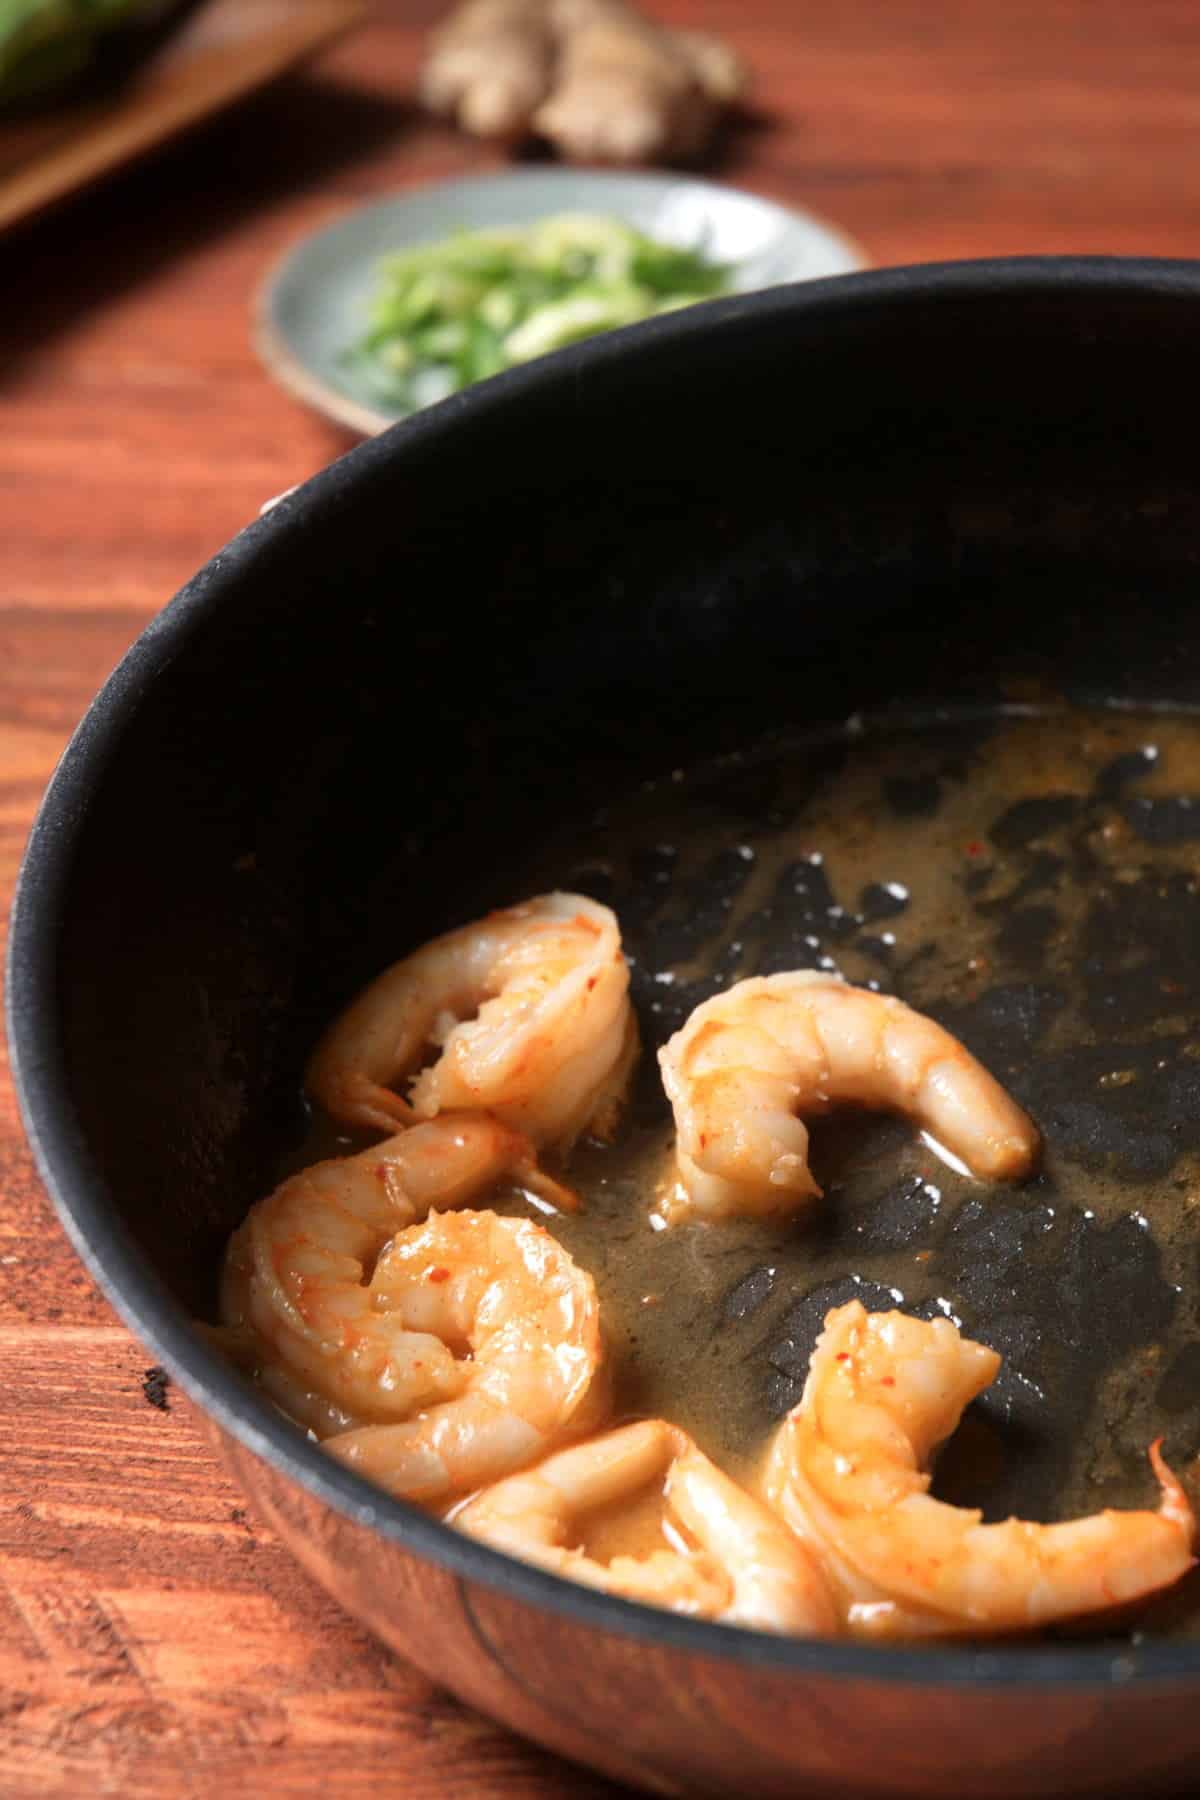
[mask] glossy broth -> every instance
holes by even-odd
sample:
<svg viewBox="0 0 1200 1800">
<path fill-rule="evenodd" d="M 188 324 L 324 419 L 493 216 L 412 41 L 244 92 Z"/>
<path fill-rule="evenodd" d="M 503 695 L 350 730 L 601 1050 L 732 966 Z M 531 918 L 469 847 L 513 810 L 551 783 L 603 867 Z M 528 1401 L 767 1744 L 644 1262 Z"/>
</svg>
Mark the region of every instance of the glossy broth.
<svg viewBox="0 0 1200 1800">
<path fill-rule="evenodd" d="M 751 1478 L 775 1423 L 797 1399 L 824 1312 L 847 1299 L 948 1317 L 1004 1355 L 1000 1378 L 971 1410 L 938 1467 L 937 1492 L 1000 1517 L 1062 1518 L 1108 1505 L 1155 1505 L 1145 1449 L 1156 1434 L 1200 1501 L 1200 877 L 1200 718 L 1179 714 L 1030 705 L 885 717 L 806 737 L 775 740 L 701 769 L 671 771 L 584 820 L 456 910 L 461 918 L 554 886 L 579 890 L 613 906 L 621 923 L 644 1045 L 633 1103 L 615 1144 L 579 1146 L 569 1171 L 586 1204 L 580 1216 L 543 1219 L 598 1283 L 614 1363 L 618 1418 L 659 1413 L 683 1426 L 731 1474 Z M 845 1111 L 813 1127 L 812 1163 L 826 1198 L 787 1222 L 663 1225 L 655 1200 L 671 1173 L 671 1124 L 653 1053 L 699 1001 L 744 976 L 819 967 L 900 996 L 956 1033 L 1035 1117 L 1046 1138 L 1043 1168 L 1027 1185 L 990 1187 L 953 1168 L 902 1120 Z M 1148 1629 L 1197 1632 L 1187 1585 L 1141 1616 Z M 634 1548 L 658 1530 L 643 1502 L 625 1537 L 606 1519 L 603 1546 Z M 498 1200 L 504 1211 L 533 1210 L 520 1194 Z"/>
</svg>

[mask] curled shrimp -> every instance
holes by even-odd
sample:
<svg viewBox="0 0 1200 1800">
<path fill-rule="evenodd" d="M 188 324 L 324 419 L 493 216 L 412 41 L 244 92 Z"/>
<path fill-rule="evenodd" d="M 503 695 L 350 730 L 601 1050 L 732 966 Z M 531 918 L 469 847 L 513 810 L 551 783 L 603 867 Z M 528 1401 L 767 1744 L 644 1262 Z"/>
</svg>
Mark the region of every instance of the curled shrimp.
<svg viewBox="0 0 1200 1800">
<path fill-rule="evenodd" d="M 846 1102 L 908 1114 L 981 1178 L 1017 1178 L 1031 1171 L 1040 1144 L 1037 1129 L 988 1072 L 942 1027 L 894 998 L 849 985 L 836 976 L 806 971 L 745 980 L 700 1005 L 658 1054 L 677 1127 L 676 1162 L 682 1188 L 666 1205 L 672 1222 L 693 1212 L 707 1218 L 788 1211 L 821 1194 L 808 1165 L 808 1131 L 802 1121 Z"/>
<path fill-rule="evenodd" d="M 527 1471 L 506 1478 L 465 1503 L 451 1517 L 459 1528 L 509 1553 L 571 1579 L 636 1600 L 716 1621 L 785 1633 L 828 1636 L 838 1629 L 837 1613 L 826 1581 L 810 1553 L 770 1512 L 714 1466 L 683 1432 L 658 1419 L 619 1428 L 556 1453 Z M 603 1562 L 579 1547 L 580 1522 L 588 1513 L 632 1500 L 651 1485 L 663 1485 L 663 1534 L 670 1544 L 640 1556 L 621 1554 Z"/>
<path fill-rule="evenodd" d="M 372 1274 L 385 1244 L 433 1210 L 462 1206 L 507 1173 L 560 1206 L 573 1204 L 572 1196 L 539 1172 L 529 1140 L 484 1114 L 461 1114 L 421 1124 L 355 1156 L 322 1162 L 290 1178 L 255 1206 L 228 1246 L 220 1304 L 224 1323 L 242 1341 L 242 1359 L 257 1367 L 259 1379 L 281 1406 L 319 1434 L 358 1423 L 396 1418 L 460 1394 L 466 1377 L 449 1344 L 397 1314 Z"/>
<path fill-rule="evenodd" d="M 953 1431 L 966 1405 L 993 1380 L 1001 1361 L 994 1352 L 962 1336 L 947 1318 L 926 1322 L 895 1312 L 868 1314 L 858 1301 L 829 1312 L 814 1351 L 803 1396 L 774 1437 L 766 1468 L 765 1497 L 786 1522 L 814 1548 L 844 1597 L 848 1627 L 856 1635 L 875 1638 L 1023 1631 L 1141 1599 L 1178 1580 L 1193 1564 L 1194 1519 L 1186 1495 L 1153 1444 L 1149 1457 L 1162 1494 L 1158 1512 L 1108 1510 L 1070 1522 L 1043 1525 L 1014 1519 L 985 1525 L 979 1513 L 933 1500 L 924 1468 L 938 1444 Z"/>
<path fill-rule="evenodd" d="M 440 1213 L 394 1237 L 378 1258 L 370 1286 L 371 1301 L 401 1340 L 411 1337 L 422 1359 L 427 1346 L 436 1353 L 439 1388 L 412 1389 L 387 1422 L 364 1425 L 327 1438 L 323 1447 L 396 1495 L 435 1506 L 531 1463 L 568 1436 L 596 1429 L 608 1404 L 598 1305 L 593 1281 L 541 1225 L 484 1211 Z"/>
<path fill-rule="evenodd" d="M 501 911 L 437 938 L 386 970 L 352 1002 L 321 1040 L 309 1064 L 306 1081 L 310 1093 L 339 1121 L 386 1130 L 451 1109 L 483 1109 L 530 1136 L 537 1145 L 566 1149 L 585 1128 L 606 1136 L 613 1126 L 638 1049 L 637 1031 L 628 997 L 629 976 L 615 916 L 608 908 L 577 894 L 551 893 Z M 407 1099 L 396 1088 L 414 1074 L 430 1044 L 440 1047 L 438 1059 L 416 1076 Z"/>
</svg>

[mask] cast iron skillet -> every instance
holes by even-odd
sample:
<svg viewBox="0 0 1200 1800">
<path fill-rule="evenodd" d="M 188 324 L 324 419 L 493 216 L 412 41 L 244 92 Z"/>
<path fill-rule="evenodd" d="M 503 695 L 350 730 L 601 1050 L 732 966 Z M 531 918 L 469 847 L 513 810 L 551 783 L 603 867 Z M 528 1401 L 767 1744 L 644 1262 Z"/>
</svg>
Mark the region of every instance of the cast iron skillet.
<svg viewBox="0 0 1200 1800">
<path fill-rule="evenodd" d="M 312 480 L 223 550 L 149 627 L 89 710 L 51 786 L 30 841 L 12 923 L 9 1008 L 17 1081 L 38 1164 L 76 1246 L 124 1315 L 204 1412 L 253 1500 L 313 1574 L 389 1643 L 486 1712 L 595 1768 L 666 1793 L 1027 1796 L 1162 1790 L 1200 1774 L 1200 1645 L 1130 1641 L 898 1651 L 776 1640 L 640 1609 L 508 1561 L 362 1484 L 273 1414 L 196 1336 L 223 1240 L 299 1134 L 298 1075 L 315 1030 L 353 986 L 408 945 L 470 914 L 473 884 L 507 869 L 519 894 L 522 846 L 582 806 L 762 733 L 912 696 L 987 696 L 1015 654 L 1067 692 L 1195 703 L 1200 697 L 1195 429 L 1200 274 L 1190 265 L 1096 259 L 932 267 L 857 276 L 720 302 L 571 350 L 463 395 L 359 448 Z"/>
</svg>

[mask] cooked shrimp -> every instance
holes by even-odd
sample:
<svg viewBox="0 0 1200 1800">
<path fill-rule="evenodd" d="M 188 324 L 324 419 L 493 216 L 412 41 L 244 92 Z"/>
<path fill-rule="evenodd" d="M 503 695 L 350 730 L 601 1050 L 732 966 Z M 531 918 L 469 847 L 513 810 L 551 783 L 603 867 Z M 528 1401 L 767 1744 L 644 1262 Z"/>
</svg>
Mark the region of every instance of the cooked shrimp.
<svg viewBox="0 0 1200 1800">
<path fill-rule="evenodd" d="M 486 1489 L 452 1515 L 454 1524 L 497 1547 L 567 1577 L 636 1600 L 727 1623 L 794 1634 L 831 1634 L 838 1629 L 837 1613 L 823 1575 L 804 1546 L 760 1504 L 715 1467 L 681 1431 L 658 1419 L 626 1426 L 554 1454 L 535 1467 Z M 578 1546 L 579 1520 L 588 1513 L 629 1499 L 663 1478 L 664 1534 L 671 1544 L 642 1556 L 620 1555 L 601 1562 Z"/>
<path fill-rule="evenodd" d="M 318 1046 L 307 1071 L 307 1089 L 333 1116 L 348 1123 L 393 1131 L 397 1126 L 450 1109 L 483 1109 L 529 1135 L 537 1145 L 565 1148 L 584 1130 L 610 1131 L 637 1053 L 637 1032 L 628 997 L 628 975 L 616 919 L 610 909 L 582 896 L 553 892 L 489 916 L 434 940 L 383 972 L 338 1018 Z M 429 1045 L 441 1047 L 438 1059 L 416 1076 L 407 1099 L 395 1087 L 413 1077 Z"/>
<path fill-rule="evenodd" d="M 676 1119 L 676 1165 L 682 1187 L 665 1206 L 673 1222 L 693 1212 L 707 1218 L 788 1211 L 821 1194 L 808 1165 L 808 1133 L 803 1121 L 845 1102 L 906 1113 L 982 1178 L 1016 1178 L 1030 1172 L 1040 1144 L 1036 1128 L 987 1071 L 944 1029 L 899 1001 L 813 971 L 746 979 L 700 1005 L 659 1053 L 664 1083 Z"/>
<path fill-rule="evenodd" d="M 924 1467 L 972 1398 L 993 1381 L 1001 1360 L 992 1351 L 964 1338 L 946 1318 L 926 1322 L 895 1312 L 868 1314 L 859 1302 L 830 1311 L 814 1351 L 802 1399 L 780 1428 L 768 1458 L 765 1489 L 769 1502 L 818 1555 L 843 1594 L 849 1630 L 865 1638 L 1023 1631 L 1140 1599 L 1178 1580 L 1193 1564 L 1194 1519 L 1187 1498 L 1154 1444 L 1149 1455 L 1162 1494 L 1158 1512 L 1109 1510 L 1066 1523 L 982 1523 L 980 1513 L 933 1500 Z"/>
<path fill-rule="evenodd" d="M 484 1114 L 447 1114 L 351 1157 L 322 1162 L 288 1179 L 254 1208 L 229 1245 L 223 1278 L 222 1315 L 226 1326 L 237 1328 L 259 1349 L 260 1380 L 285 1408 L 319 1433 L 366 1421 L 408 1417 L 415 1409 L 457 1396 L 467 1375 L 447 1343 L 395 1316 L 372 1276 L 380 1252 L 392 1237 L 433 1210 L 462 1206 L 507 1173 L 548 1198 L 569 1202 L 572 1197 L 538 1171 L 528 1139 Z"/>
<path fill-rule="evenodd" d="M 602 1357 L 599 1305 L 592 1280 L 542 1226 L 484 1211 L 440 1214 L 397 1235 L 378 1258 L 370 1286 L 370 1302 L 400 1342 L 411 1342 L 422 1361 L 429 1349 L 439 1384 L 410 1377 L 400 1403 L 388 1409 L 395 1422 L 364 1425 L 326 1439 L 325 1448 L 395 1494 L 423 1503 L 442 1504 L 484 1483 L 495 1481 L 543 1456 L 566 1436 L 596 1429 L 609 1400 Z"/>
</svg>

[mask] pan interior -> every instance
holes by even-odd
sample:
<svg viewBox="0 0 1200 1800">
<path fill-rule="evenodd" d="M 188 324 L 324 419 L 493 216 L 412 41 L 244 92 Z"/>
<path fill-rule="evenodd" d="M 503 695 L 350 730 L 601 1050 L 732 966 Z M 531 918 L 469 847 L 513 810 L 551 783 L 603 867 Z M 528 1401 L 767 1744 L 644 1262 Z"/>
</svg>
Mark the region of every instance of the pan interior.
<svg viewBox="0 0 1200 1800">
<path fill-rule="evenodd" d="M 768 741 L 688 770 L 673 769 L 600 807 L 529 856 L 522 887 L 486 882 L 471 905 L 502 904 L 559 885 L 612 904 L 622 924 L 644 1048 L 630 1114 L 613 1145 L 584 1144 L 570 1166 L 586 1210 L 543 1220 L 597 1280 L 614 1364 L 616 1416 L 663 1415 L 682 1425 L 729 1471 L 751 1480 L 774 1423 L 797 1401 L 824 1312 L 849 1299 L 951 1320 L 1004 1355 L 1000 1378 L 974 1406 L 939 1462 L 935 1492 L 994 1518 L 1062 1519 L 1101 1508 L 1157 1504 L 1145 1450 L 1161 1434 L 1168 1457 L 1184 1472 L 1200 1448 L 1200 1348 L 1195 1224 L 1200 1178 L 1200 717 L 1187 712 L 1072 705 L 1028 690 L 1024 699 L 890 712 Z M 897 1120 L 850 1109 L 813 1125 L 812 1162 L 826 1195 L 800 1218 L 665 1225 L 655 1201 L 671 1174 L 672 1127 L 654 1053 L 697 1004 L 742 977 L 793 969 L 825 969 L 906 1000 L 957 1034 L 1037 1119 L 1046 1145 L 1040 1173 L 1018 1187 L 977 1182 Z M 1200 1611 L 1183 1591 L 1138 1618 L 1136 1629 L 1200 1637 Z M 351 1144 L 317 1121 L 287 1168 Z M 544 1217 L 515 1192 L 500 1210 Z"/>
</svg>

